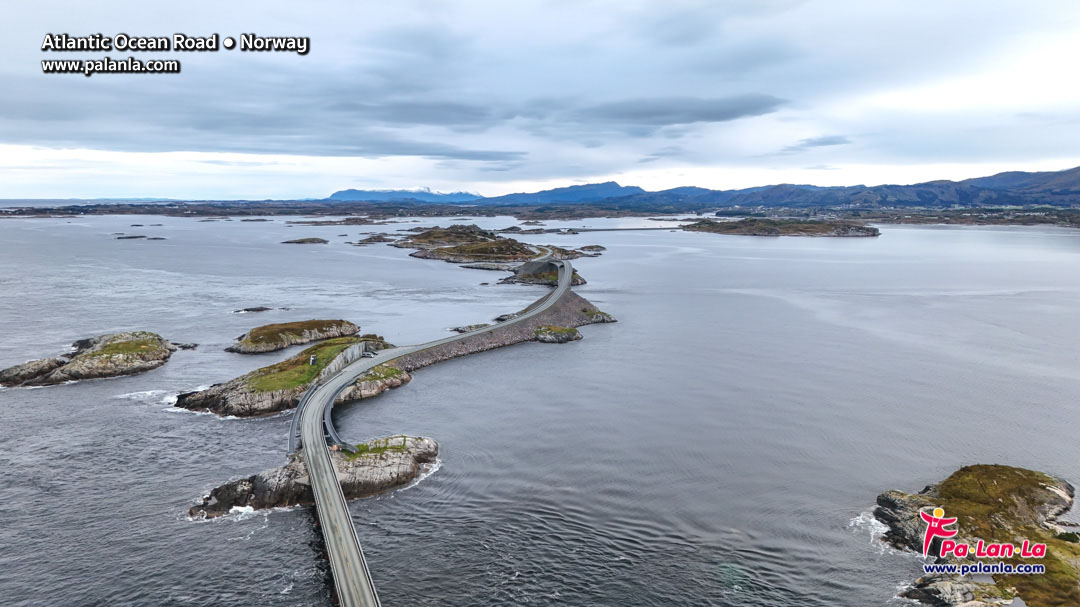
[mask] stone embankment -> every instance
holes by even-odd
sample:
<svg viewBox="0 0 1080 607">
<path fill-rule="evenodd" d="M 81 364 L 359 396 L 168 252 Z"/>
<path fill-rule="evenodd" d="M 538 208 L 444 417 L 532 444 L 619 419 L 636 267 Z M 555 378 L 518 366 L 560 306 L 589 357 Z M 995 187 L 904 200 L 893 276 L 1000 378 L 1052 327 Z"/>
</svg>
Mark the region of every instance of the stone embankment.
<svg viewBox="0 0 1080 607">
<path fill-rule="evenodd" d="M 423 350 L 394 359 L 393 366 L 408 372 L 442 361 L 523 342 L 537 340 L 537 329 L 543 326 L 574 328 L 589 324 L 615 322 L 611 315 L 601 312 L 587 300 L 571 291 L 567 291 L 551 308 L 536 316 L 515 324 L 503 326 L 488 332 L 467 336 L 462 339 Z"/>
</svg>

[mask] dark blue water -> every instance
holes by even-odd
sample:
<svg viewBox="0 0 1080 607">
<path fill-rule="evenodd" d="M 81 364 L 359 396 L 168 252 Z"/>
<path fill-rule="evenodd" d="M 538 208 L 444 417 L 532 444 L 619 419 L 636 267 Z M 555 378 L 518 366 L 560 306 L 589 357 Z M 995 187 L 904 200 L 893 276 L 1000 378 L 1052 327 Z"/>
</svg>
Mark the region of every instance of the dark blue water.
<svg viewBox="0 0 1080 607">
<path fill-rule="evenodd" d="M 527 344 L 421 369 L 410 385 L 336 413 L 343 435 L 359 439 L 400 431 L 431 436 L 442 444 L 440 469 L 412 488 L 352 503 L 355 522 L 384 605 L 886 605 L 919 571 L 919 560 L 881 548 L 865 515 L 877 494 L 890 487 L 914 491 L 968 463 L 1008 463 L 1080 479 L 1075 429 L 1080 419 L 1080 340 L 1075 311 L 1080 303 L 1080 231 L 1035 228 L 885 228 L 880 239 L 771 239 L 660 231 L 531 236 L 534 243 L 607 245 L 605 256 L 574 262 L 590 284 L 578 290 L 622 322 L 583 328 L 584 340 L 563 346 Z M 518 309 L 544 291 L 535 287 L 479 285 L 501 275 L 406 257 L 408 251 L 380 245 L 357 249 L 341 243 L 366 230 L 391 231 L 416 224 L 345 228 L 140 217 L 0 221 L 0 367 L 59 352 L 74 339 L 119 329 L 146 329 L 203 345 L 142 376 L 0 393 L 0 596 L 4 605 L 328 605 L 329 592 L 317 534 L 305 509 L 234 515 L 206 523 L 185 518 L 191 501 L 222 481 L 282 463 L 290 417 L 231 421 L 169 409 L 172 394 L 236 376 L 289 354 L 240 357 L 220 350 L 254 324 L 315 317 L 347 318 L 400 344 L 446 336 L 444 329 Z M 112 231 L 165 236 L 167 241 L 113 241 Z M 333 240 L 323 247 L 277 244 L 304 235 Z M 231 312 L 254 304 L 293 308 L 254 315 Z M 513 220 L 496 217 L 479 223 L 500 228 Z"/>
</svg>

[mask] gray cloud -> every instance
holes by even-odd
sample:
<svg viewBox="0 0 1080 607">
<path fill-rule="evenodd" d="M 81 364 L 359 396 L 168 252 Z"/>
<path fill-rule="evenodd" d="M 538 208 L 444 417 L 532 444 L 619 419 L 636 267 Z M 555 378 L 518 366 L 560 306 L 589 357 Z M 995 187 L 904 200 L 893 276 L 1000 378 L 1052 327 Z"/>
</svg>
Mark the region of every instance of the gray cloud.
<svg viewBox="0 0 1080 607">
<path fill-rule="evenodd" d="M 854 11 L 830 0 L 683 0 L 638 4 L 604 0 L 520 3 L 512 10 L 484 0 L 432 4 L 429 0 L 370 3 L 336 2 L 303 7 L 284 0 L 191 0 L 184 12 L 122 0 L 105 7 L 43 0 L 13 6 L 0 28 L 7 50 L 0 63 L 6 93 L 0 97 L 0 144 L 145 152 L 230 152 L 374 158 L 419 156 L 414 183 L 382 185 L 424 185 L 432 175 L 469 189 L 471 181 L 577 179 L 647 168 L 689 167 L 805 169 L 815 150 L 828 149 L 828 165 L 1032 160 L 1074 157 L 1080 113 L 1051 89 L 1031 92 L 1031 101 L 998 110 L 980 99 L 937 109 L 931 102 L 893 108 L 875 101 L 896 91 L 913 91 L 961 76 L 995 74 L 1001 56 L 1021 56 L 1040 41 L 1060 39 L 1080 13 L 1080 4 L 1058 1 L 1052 10 L 1035 10 L 1022 0 L 1003 0 L 989 12 L 981 1 L 881 0 Z M 94 54 L 48 55 L 40 51 L 42 32 L 114 33 L 119 24 L 136 35 L 255 31 L 267 34 L 312 36 L 311 54 L 221 52 L 168 54 L 184 63 L 178 75 L 44 75 L 36 65 L 42 58 L 86 58 Z M 846 135 L 805 136 L 816 133 L 858 133 L 856 146 Z"/>
<path fill-rule="evenodd" d="M 756 116 L 776 111 L 785 101 L 767 94 L 746 94 L 712 99 L 681 97 L 634 99 L 606 103 L 582 109 L 575 114 L 581 122 L 598 122 L 622 125 L 632 132 L 651 131 L 654 127 L 710 122 L 726 122 L 745 117 Z"/>
<path fill-rule="evenodd" d="M 788 146 L 782 149 L 780 153 L 791 154 L 801 152 L 815 148 L 850 144 L 851 140 L 844 136 L 838 135 L 829 135 L 803 139 L 796 144 Z"/>
</svg>

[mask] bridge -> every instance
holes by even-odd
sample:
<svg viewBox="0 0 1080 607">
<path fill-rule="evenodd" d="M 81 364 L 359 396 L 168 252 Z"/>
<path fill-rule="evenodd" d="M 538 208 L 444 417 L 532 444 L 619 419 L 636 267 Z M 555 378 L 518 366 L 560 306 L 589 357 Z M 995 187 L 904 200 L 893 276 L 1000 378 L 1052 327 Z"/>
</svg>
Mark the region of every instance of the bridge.
<svg viewBox="0 0 1080 607">
<path fill-rule="evenodd" d="M 528 264 L 552 265 L 558 272 L 557 287 L 513 318 L 469 332 L 417 345 L 384 349 L 374 358 L 360 358 L 319 384 L 311 386 L 302 398 L 293 417 L 292 431 L 290 435 L 290 451 L 294 452 L 305 446 L 304 457 L 319 519 L 328 554 L 338 599 L 342 607 L 378 607 L 380 603 L 330 455 L 331 445 L 350 448 L 339 436 L 331 420 L 333 403 L 341 392 L 372 368 L 404 356 L 492 331 L 530 319 L 549 309 L 569 290 L 574 270 L 569 261 L 551 261 L 551 251 L 545 249 L 545 253 Z"/>
</svg>

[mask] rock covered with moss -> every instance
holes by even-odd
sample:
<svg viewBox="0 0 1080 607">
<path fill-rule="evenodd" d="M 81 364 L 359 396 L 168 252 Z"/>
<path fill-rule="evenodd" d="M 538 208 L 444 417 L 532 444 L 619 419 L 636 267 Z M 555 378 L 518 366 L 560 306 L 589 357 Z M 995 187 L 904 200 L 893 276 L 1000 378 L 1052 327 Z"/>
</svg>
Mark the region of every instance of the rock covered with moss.
<svg viewBox="0 0 1080 607">
<path fill-rule="evenodd" d="M 514 274 L 500 280 L 498 284 L 526 284 L 548 286 L 558 286 L 558 271 L 555 269 L 545 270 L 538 272 L 523 271 L 520 267 L 514 270 Z M 575 270 L 570 281 L 572 286 L 581 286 L 587 284 L 586 280 Z"/>
<path fill-rule="evenodd" d="M 895 548 L 922 553 L 926 523 L 921 520 L 920 513 L 942 507 L 946 516 L 958 518 L 954 527 L 960 532 L 952 540 L 974 546 L 978 541 L 1019 544 L 1024 540 L 1047 544 L 1047 555 L 1042 559 L 1006 558 L 985 558 L 981 560 L 1038 563 L 1047 566 L 1043 575 L 1000 575 L 992 577 L 990 582 L 968 576 L 928 575 L 918 579 L 913 586 L 902 593 L 903 597 L 942 607 L 986 607 L 1010 602 L 1017 595 L 1030 607 L 1058 605 L 1080 605 L 1080 547 L 1057 521 L 1057 517 L 1072 508 L 1075 489 L 1067 482 L 1040 472 L 1000 465 L 975 465 L 961 468 L 939 484 L 928 486 L 916 494 L 890 490 L 878 496 L 874 517 L 888 527 L 883 539 Z M 967 558 L 937 558 L 938 562 L 965 563 L 980 559 L 970 554 Z M 937 539 L 931 548 L 931 555 L 938 554 L 941 539 Z"/>
<path fill-rule="evenodd" d="M 391 364 L 383 364 L 372 368 L 358 378 L 342 392 L 336 402 L 350 402 L 378 395 L 387 390 L 400 387 L 410 382 L 412 378 L 410 374 L 397 368 Z"/>
<path fill-rule="evenodd" d="M 327 339 L 352 335 L 359 331 L 359 326 L 344 320 L 308 320 L 298 322 L 270 324 L 257 327 L 240 336 L 234 344 L 227 347 L 226 351 L 240 353 L 262 353 L 280 350 L 292 346 Z"/>
<path fill-rule="evenodd" d="M 374 495 L 412 482 L 433 465 L 438 455 L 438 444 L 431 438 L 396 435 L 356 445 L 356 453 L 332 451 L 331 458 L 340 480 L 345 498 L 352 499 Z M 263 509 L 313 503 L 314 499 L 308 479 L 303 450 L 291 455 L 286 465 L 229 482 L 214 489 L 189 510 L 189 516 L 212 518 L 227 514 L 234 508 L 246 508 Z"/>
<path fill-rule="evenodd" d="M 427 249 L 495 241 L 500 238 L 497 234 L 474 225 L 455 224 L 445 228 L 437 226 L 433 228 L 417 228 L 410 230 L 413 234 L 394 243 L 393 246 L 404 248 Z"/>
<path fill-rule="evenodd" d="M 135 331 L 109 334 L 78 341 L 72 345 L 72 352 L 55 357 L 36 360 L 11 367 L 0 371 L 0 386 L 44 386 L 80 380 L 112 377 L 135 374 L 151 370 L 165 364 L 178 347 L 155 333 L 144 331 Z"/>
<path fill-rule="evenodd" d="M 576 328 L 570 327 L 562 327 L 550 325 L 544 325 L 535 329 L 534 332 L 536 341 L 543 343 L 566 343 L 582 339 L 582 335 Z"/>
</svg>

